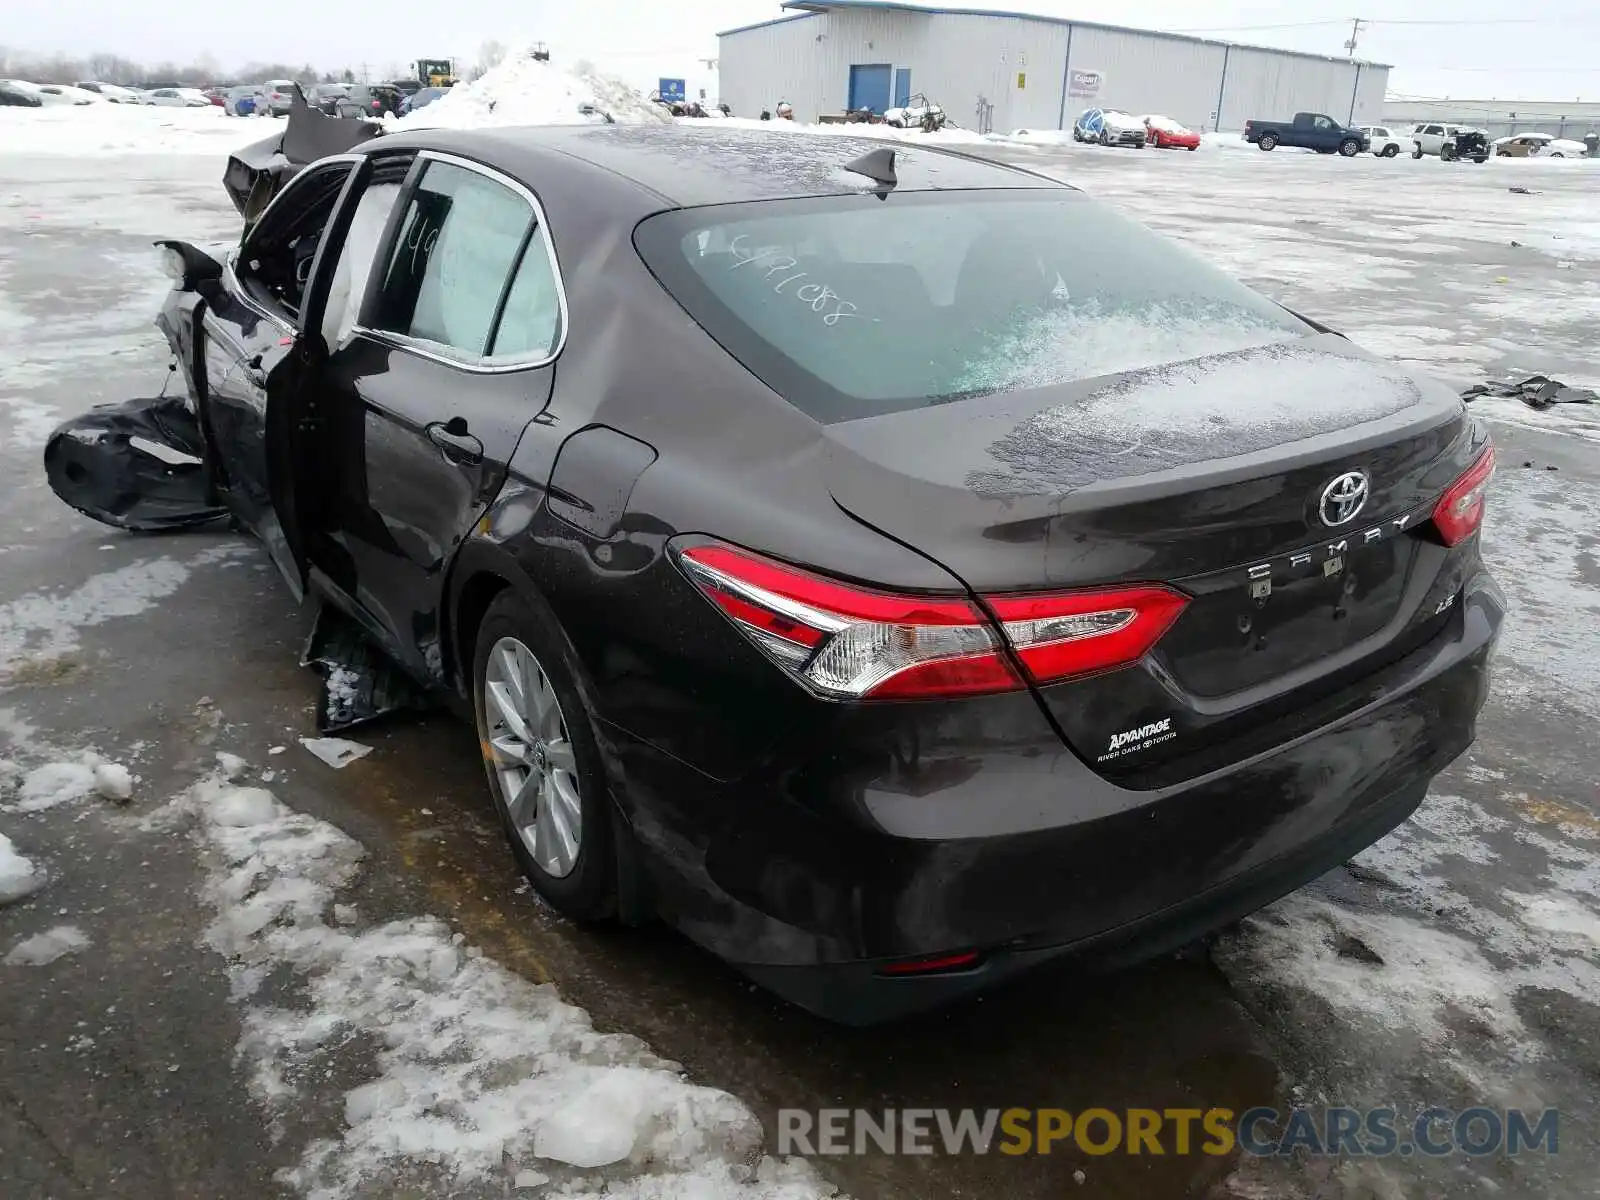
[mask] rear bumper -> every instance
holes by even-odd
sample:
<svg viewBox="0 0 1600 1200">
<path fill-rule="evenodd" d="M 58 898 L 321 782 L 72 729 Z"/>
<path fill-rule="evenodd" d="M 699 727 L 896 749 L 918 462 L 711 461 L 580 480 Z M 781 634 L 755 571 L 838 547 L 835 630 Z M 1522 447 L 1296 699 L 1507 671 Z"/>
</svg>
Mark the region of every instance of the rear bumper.
<svg viewBox="0 0 1600 1200">
<path fill-rule="evenodd" d="M 1292 741 L 1175 787 L 1140 792 L 1110 784 L 1064 750 L 1035 707 L 1033 725 L 1018 696 L 961 724 L 884 725 L 877 759 L 860 744 L 732 784 L 718 785 L 610 730 L 614 764 L 665 915 L 685 932 L 779 994 L 834 1020 L 872 1022 L 943 1003 L 1054 958 L 1071 955 L 1109 966 L 1148 957 L 1253 911 L 1340 863 L 1399 824 L 1419 804 L 1431 779 L 1469 746 L 1488 687 L 1488 664 L 1505 609 L 1497 588 L 1481 574 L 1464 594 L 1458 619 L 1425 647 L 1355 687 L 1360 702 L 1341 717 Z M 965 951 L 982 955 L 968 970 L 906 978 L 879 974 L 886 962 Z"/>
</svg>

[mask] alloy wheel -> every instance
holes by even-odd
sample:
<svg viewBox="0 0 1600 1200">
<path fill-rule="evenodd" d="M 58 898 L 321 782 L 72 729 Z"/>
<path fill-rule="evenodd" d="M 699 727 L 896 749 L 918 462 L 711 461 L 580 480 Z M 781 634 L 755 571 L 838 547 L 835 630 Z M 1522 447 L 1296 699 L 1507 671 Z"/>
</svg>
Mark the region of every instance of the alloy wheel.
<svg viewBox="0 0 1600 1200">
<path fill-rule="evenodd" d="M 492 648 L 485 670 L 481 738 L 506 812 L 532 860 L 551 876 L 561 878 L 571 873 L 577 861 L 583 830 L 583 811 L 574 750 L 562 711 L 548 675 L 531 650 L 516 637 L 501 637 Z"/>
</svg>

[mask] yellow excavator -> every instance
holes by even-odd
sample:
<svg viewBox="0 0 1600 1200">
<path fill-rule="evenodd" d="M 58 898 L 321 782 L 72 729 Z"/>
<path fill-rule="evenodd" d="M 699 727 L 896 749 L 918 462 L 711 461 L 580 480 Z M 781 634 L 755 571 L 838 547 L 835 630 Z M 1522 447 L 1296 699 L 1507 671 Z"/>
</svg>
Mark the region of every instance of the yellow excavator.
<svg viewBox="0 0 1600 1200">
<path fill-rule="evenodd" d="M 448 59 L 424 59 L 416 61 L 416 76 L 420 84 L 425 87 L 452 87 L 456 81 L 452 61 Z"/>
</svg>

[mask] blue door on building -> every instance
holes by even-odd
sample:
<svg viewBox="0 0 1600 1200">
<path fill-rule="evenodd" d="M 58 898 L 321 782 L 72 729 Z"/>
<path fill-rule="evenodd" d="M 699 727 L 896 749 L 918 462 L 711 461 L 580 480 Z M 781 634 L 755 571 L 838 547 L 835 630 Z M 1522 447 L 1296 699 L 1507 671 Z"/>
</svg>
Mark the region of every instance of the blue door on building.
<svg viewBox="0 0 1600 1200">
<path fill-rule="evenodd" d="M 910 68 L 896 68 L 894 76 L 894 107 L 905 107 L 909 101 L 911 72 Z"/>
<path fill-rule="evenodd" d="M 890 105 L 892 64 L 872 64 L 867 65 L 852 65 L 850 69 L 849 107 L 853 111 L 866 107 L 881 115 Z"/>
</svg>

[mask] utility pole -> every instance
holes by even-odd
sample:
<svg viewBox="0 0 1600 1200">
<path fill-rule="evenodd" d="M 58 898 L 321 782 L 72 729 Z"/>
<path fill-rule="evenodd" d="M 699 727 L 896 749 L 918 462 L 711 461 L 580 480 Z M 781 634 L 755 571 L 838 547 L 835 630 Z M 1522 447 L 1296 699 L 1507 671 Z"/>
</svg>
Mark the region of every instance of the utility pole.
<svg viewBox="0 0 1600 1200">
<path fill-rule="evenodd" d="M 1357 45 L 1358 36 L 1364 24 L 1364 20 L 1358 17 L 1352 19 L 1352 31 L 1350 37 L 1344 44 L 1349 57 L 1353 58 Z"/>
</svg>

